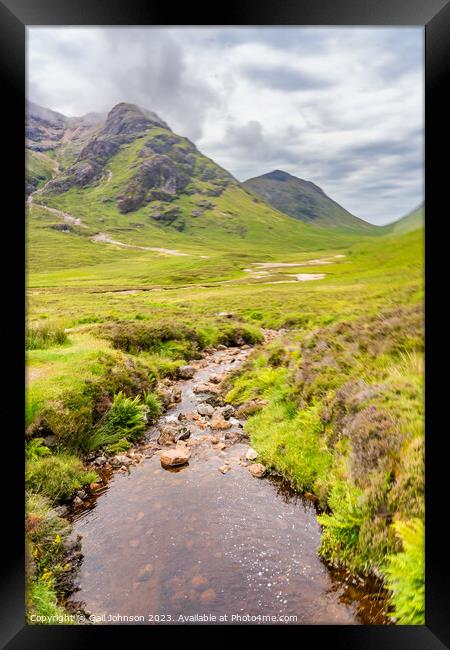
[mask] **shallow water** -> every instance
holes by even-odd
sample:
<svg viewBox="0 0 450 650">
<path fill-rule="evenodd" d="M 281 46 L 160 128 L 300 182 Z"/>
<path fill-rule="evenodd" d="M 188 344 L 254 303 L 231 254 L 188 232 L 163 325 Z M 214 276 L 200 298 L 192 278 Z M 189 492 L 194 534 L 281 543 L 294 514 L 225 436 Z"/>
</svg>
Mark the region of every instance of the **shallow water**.
<svg viewBox="0 0 450 650">
<path fill-rule="evenodd" d="M 367 603 L 373 609 L 370 599 L 363 608 L 361 604 L 368 595 L 358 591 L 352 598 L 342 580 L 334 578 L 316 553 L 321 540 L 314 505 L 291 491 L 279 479 L 255 479 L 241 463 L 249 446 L 239 442 L 220 452 L 211 443 L 208 428 L 194 430 L 195 444 L 189 464 L 178 471 L 168 471 L 162 468 L 157 455 L 130 469 L 129 474 L 116 473 L 109 482 L 108 487 L 88 509 L 74 518 L 74 532 L 81 535 L 84 558 L 78 580 L 81 589 L 72 597 L 84 603 L 86 610 L 98 617 L 97 622 L 153 623 L 173 623 L 188 622 L 179 616 L 209 616 L 208 623 L 243 623 L 355 624 L 365 619 L 358 618 L 357 609 L 367 613 Z M 179 383 L 183 387 L 182 402 L 167 413 L 169 417 L 193 410 L 205 397 L 193 393 L 194 384 L 203 383 L 210 373 L 224 370 L 234 365 L 222 360 L 228 352 L 214 354 L 208 367 L 197 372 L 194 379 Z M 141 621 L 125 621 L 109 617 L 143 616 Z M 227 460 L 232 470 L 223 475 L 218 469 Z M 272 620 L 232 618 L 272 616 Z M 235 366 L 245 354 L 237 353 Z M 292 616 L 289 622 L 279 617 Z M 224 432 L 212 432 L 220 437 Z"/>
</svg>

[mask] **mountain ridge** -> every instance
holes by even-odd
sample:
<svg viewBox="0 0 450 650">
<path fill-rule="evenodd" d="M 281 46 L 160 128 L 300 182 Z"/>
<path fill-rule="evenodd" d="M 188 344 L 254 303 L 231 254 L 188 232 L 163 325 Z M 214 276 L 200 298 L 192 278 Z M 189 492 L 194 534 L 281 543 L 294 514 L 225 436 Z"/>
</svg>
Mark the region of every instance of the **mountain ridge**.
<svg viewBox="0 0 450 650">
<path fill-rule="evenodd" d="M 225 249 L 233 250 L 243 247 L 268 250 L 282 246 L 292 250 L 316 250 L 333 246 L 345 246 L 363 233 L 335 228 L 328 230 L 294 219 L 256 195 L 215 162 L 200 152 L 188 138 L 177 135 L 157 114 L 132 104 L 122 102 L 111 109 L 105 119 L 65 118 L 58 113 L 37 108 L 30 117 L 42 131 L 43 143 L 36 136 L 33 144 L 34 150 L 28 150 L 27 158 L 35 170 L 28 186 L 29 194 L 37 190 L 30 205 L 33 215 L 41 218 L 41 236 L 50 229 L 67 241 L 77 237 L 104 246 L 115 242 L 140 249 L 166 248 L 219 245 Z M 321 189 L 308 182 L 310 190 L 326 198 Z M 55 215 L 66 220 L 63 224 L 54 223 Z"/>
<path fill-rule="evenodd" d="M 262 175 L 248 179 L 241 184 L 262 198 L 271 205 L 291 217 L 318 227 L 345 229 L 355 231 L 376 232 L 378 227 L 359 218 L 349 212 L 326 194 L 324 190 L 311 181 L 304 180 L 282 170 L 277 169 Z"/>
</svg>

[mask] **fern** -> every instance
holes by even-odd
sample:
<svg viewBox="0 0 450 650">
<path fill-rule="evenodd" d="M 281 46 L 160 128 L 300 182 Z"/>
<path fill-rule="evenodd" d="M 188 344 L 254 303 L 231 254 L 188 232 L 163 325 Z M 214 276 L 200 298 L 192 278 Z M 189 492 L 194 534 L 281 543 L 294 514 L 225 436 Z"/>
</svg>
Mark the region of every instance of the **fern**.
<svg viewBox="0 0 450 650">
<path fill-rule="evenodd" d="M 384 570 L 387 580 L 387 585 L 391 592 L 391 601 L 395 609 L 395 617 L 400 624 L 410 624 L 423 625 L 425 621 L 425 588 L 424 579 L 425 575 L 424 554 L 424 525 L 422 520 L 414 519 L 407 522 L 394 522 L 395 533 L 402 539 L 403 551 L 395 555 L 388 556 L 387 565 Z"/>
<path fill-rule="evenodd" d="M 148 406 L 142 402 L 139 395 L 134 398 L 126 397 L 121 391 L 114 396 L 112 406 L 97 426 L 92 435 L 87 438 L 84 443 L 84 447 L 86 451 L 92 451 L 101 447 L 114 445 L 123 439 L 133 442 L 139 440 L 143 435 L 145 430 L 148 411 Z"/>
<path fill-rule="evenodd" d="M 26 460 L 33 460 L 50 455 L 50 449 L 44 445 L 44 438 L 33 438 L 26 446 Z"/>
<path fill-rule="evenodd" d="M 151 392 L 144 392 L 144 396 L 143 401 L 147 408 L 147 422 L 151 423 L 156 421 L 160 415 L 162 410 L 162 405 L 160 400 L 156 394 Z"/>
</svg>

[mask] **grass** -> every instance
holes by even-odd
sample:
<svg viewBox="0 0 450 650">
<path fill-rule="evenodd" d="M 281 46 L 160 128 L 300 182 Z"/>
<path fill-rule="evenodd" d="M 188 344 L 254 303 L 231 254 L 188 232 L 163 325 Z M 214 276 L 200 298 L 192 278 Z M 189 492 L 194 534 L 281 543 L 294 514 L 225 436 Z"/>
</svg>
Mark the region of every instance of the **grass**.
<svg viewBox="0 0 450 650">
<path fill-rule="evenodd" d="M 27 554 L 27 623 L 35 623 L 38 616 L 42 623 L 52 618 L 56 621 L 66 613 L 63 607 L 58 604 L 58 585 L 68 572 L 73 569 L 67 557 L 67 539 L 71 529 L 70 525 L 52 509 L 50 500 L 43 495 L 32 493 L 27 493 L 26 504 Z"/>
<path fill-rule="evenodd" d="M 46 349 L 58 345 L 62 345 L 67 342 L 68 338 L 64 329 L 48 323 L 37 323 L 39 324 L 29 326 L 26 333 L 25 350 L 31 350 Z"/>
<path fill-rule="evenodd" d="M 78 490 L 89 484 L 99 479 L 96 472 L 84 471 L 83 464 L 81 460 L 75 456 L 67 453 L 59 453 L 28 460 L 26 468 L 25 483 L 28 490 L 47 496 L 52 503 L 57 503 L 72 496 Z"/>
<path fill-rule="evenodd" d="M 40 188 L 55 174 L 55 161 L 49 156 L 41 152 L 28 150 L 26 156 L 26 180 L 29 185 L 36 189 Z"/>
</svg>

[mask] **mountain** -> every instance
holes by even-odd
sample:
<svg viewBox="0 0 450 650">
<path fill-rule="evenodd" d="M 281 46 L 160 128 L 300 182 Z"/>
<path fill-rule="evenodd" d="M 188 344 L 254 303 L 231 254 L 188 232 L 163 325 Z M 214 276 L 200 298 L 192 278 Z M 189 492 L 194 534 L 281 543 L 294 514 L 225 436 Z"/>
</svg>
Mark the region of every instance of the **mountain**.
<svg viewBox="0 0 450 650">
<path fill-rule="evenodd" d="M 385 231 L 394 234 L 401 234 L 411 232 L 417 230 L 424 225 L 425 218 L 424 209 L 424 203 L 421 203 L 419 206 L 409 213 L 395 222 L 387 225 L 384 227 Z"/>
<path fill-rule="evenodd" d="M 205 252 L 205 258 L 216 251 L 239 251 L 242 256 L 326 249 L 346 246 L 361 235 L 357 231 L 319 228 L 294 219 L 276 209 L 238 182 L 230 173 L 202 154 L 189 139 L 176 134 L 159 115 L 131 104 L 119 103 L 105 116 L 67 118 L 55 112 L 33 107 L 28 122 L 28 139 L 27 176 L 30 193 L 30 239 L 37 265 L 40 251 L 49 251 L 60 243 L 64 247 L 66 264 L 70 252 L 76 265 L 83 259 L 95 264 L 114 255 L 127 256 L 146 251 L 178 250 L 185 254 Z M 52 259 L 52 265 L 61 263 Z M 51 263 L 47 255 L 45 263 Z"/>
<path fill-rule="evenodd" d="M 68 117 L 27 100 L 26 109 L 25 141 L 26 151 L 26 191 L 27 195 L 39 188 L 53 176 L 58 173 L 63 160 L 67 165 L 75 157 L 90 137 L 92 137 L 106 119 L 106 114 L 92 113 L 79 117 Z M 55 152 L 59 154 L 59 160 L 56 160 Z"/>
<path fill-rule="evenodd" d="M 377 227 L 354 216 L 326 195 L 321 188 L 309 181 L 301 179 L 281 170 L 276 170 L 244 181 L 243 186 L 261 197 L 275 208 L 296 219 L 320 227 L 342 229 L 350 231 L 363 232 L 368 234 L 376 232 Z"/>
<path fill-rule="evenodd" d="M 210 186 L 205 193 L 210 196 L 219 196 L 228 185 L 236 182 L 230 174 L 199 153 L 195 146 L 188 139 L 175 135 L 166 123 L 154 113 L 140 109 L 133 105 L 122 103 L 114 107 L 108 115 L 105 124 L 87 143 L 81 150 L 73 163 L 63 173 L 48 184 L 45 192 L 54 193 L 62 193 L 74 188 L 83 188 L 91 186 L 101 180 L 109 163 L 126 147 L 138 144 L 132 160 L 128 159 L 120 171 L 119 191 L 115 196 L 115 204 L 121 213 L 132 212 L 154 201 L 169 203 L 182 194 L 192 194 L 203 189 L 197 184 L 207 182 Z"/>
</svg>

